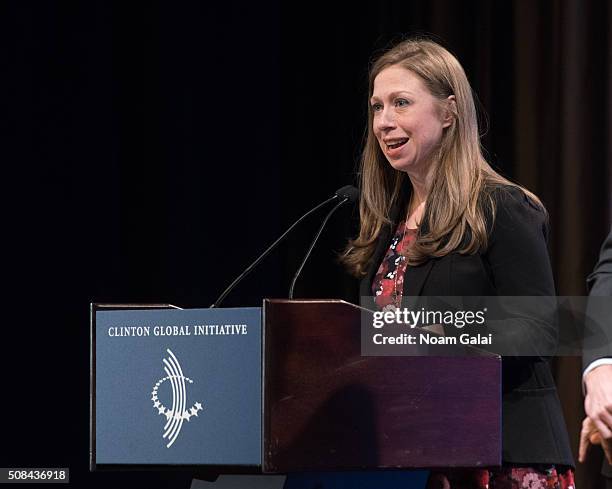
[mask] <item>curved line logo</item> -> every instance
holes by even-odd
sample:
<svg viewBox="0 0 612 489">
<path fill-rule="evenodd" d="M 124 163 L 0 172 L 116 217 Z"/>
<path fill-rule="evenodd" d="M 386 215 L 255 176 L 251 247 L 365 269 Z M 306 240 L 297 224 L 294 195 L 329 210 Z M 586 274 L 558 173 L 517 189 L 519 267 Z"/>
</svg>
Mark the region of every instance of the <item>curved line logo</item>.
<svg viewBox="0 0 612 489">
<path fill-rule="evenodd" d="M 176 440 L 181 430 L 184 421 L 189 421 L 192 416 L 198 417 L 198 412 L 202 410 L 203 406 L 200 402 L 196 402 L 188 409 L 186 409 L 187 403 L 186 383 L 193 384 L 193 380 L 184 376 L 181 366 L 173 352 L 167 348 L 168 357 L 163 359 L 163 363 L 166 376 L 158 380 L 153 388 L 151 400 L 153 401 L 153 407 L 158 410 L 158 414 L 166 416 L 166 422 L 164 428 L 163 438 L 168 439 L 167 448 L 169 448 Z M 172 390 L 172 404 L 170 409 L 164 406 L 159 399 L 158 392 L 161 385 L 168 380 Z"/>
</svg>

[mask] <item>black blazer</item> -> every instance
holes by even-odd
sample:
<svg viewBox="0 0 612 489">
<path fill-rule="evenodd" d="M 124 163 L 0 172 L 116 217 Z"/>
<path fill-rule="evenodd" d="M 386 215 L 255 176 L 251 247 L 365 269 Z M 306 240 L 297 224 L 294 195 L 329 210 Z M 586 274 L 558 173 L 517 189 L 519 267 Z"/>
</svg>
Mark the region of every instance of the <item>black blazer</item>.
<svg viewBox="0 0 612 489">
<path fill-rule="evenodd" d="M 587 317 L 592 319 L 592 327 L 599 330 L 585 336 L 583 355 L 583 369 L 599 358 L 612 357 L 612 322 L 611 307 L 606 307 L 600 298 L 589 302 Z M 593 272 L 587 279 L 587 285 L 590 291 L 588 296 L 597 297 L 612 297 L 612 230 L 601 248 L 598 262 Z"/>
<path fill-rule="evenodd" d="M 547 216 L 528 200 L 522 192 L 511 187 L 495 189 L 493 194 L 497 204 L 496 217 L 489 225 L 489 243 L 486 252 L 473 255 L 450 254 L 444 257 L 431 259 L 418 266 L 409 266 L 406 270 L 403 293 L 405 297 L 422 296 L 555 296 L 555 290 L 546 242 L 547 234 Z M 502 418 L 503 462 L 526 465 L 543 464 L 574 465 L 572 454 L 560 404 L 551 372 L 547 360 L 537 357 L 502 357 Z M 361 297 L 372 296 L 372 281 L 388 248 L 400 214 L 395 212 L 391 217 L 394 224 L 385 228 L 382 232 L 366 275 L 360 286 Z M 530 338 L 517 337 L 517 341 L 537 341 L 555 343 L 557 332 L 535 325 L 529 333 Z"/>
</svg>

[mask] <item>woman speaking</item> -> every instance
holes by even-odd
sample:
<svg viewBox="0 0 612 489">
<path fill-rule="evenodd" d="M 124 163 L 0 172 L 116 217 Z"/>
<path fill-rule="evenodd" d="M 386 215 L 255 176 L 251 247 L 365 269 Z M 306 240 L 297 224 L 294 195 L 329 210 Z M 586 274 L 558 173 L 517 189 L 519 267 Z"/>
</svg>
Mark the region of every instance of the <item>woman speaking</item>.
<svg viewBox="0 0 612 489">
<path fill-rule="evenodd" d="M 547 217 L 544 207 L 534 194 L 500 176 L 486 162 L 481 151 L 475 106 L 470 85 L 458 60 L 444 48 L 429 40 L 406 40 L 384 53 L 370 66 L 368 128 L 361 164 L 360 231 L 343 254 L 343 260 L 352 273 L 361 279 L 361 296 L 372 296 L 380 309 L 399 307 L 403 297 L 430 296 L 555 296 L 555 289 L 546 245 Z M 573 487 L 573 461 L 560 405 L 548 363 L 540 357 L 504 357 L 502 365 L 502 405 L 503 467 L 492 471 L 481 469 L 432 473 L 429 482 L 430 487 Z"/>
</svg>

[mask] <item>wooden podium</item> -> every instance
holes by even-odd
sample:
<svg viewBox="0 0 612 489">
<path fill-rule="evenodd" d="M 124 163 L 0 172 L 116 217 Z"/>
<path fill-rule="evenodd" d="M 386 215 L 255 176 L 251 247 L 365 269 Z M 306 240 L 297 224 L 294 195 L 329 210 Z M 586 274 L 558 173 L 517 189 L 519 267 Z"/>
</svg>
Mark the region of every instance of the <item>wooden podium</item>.
<svg viewBox="0 0 612 489">
<path fill-rule="evenodd" d="M 412 346 L 414 356 L 362 356 L 363 325 L 371 327 L 372 311 L 338 300 L 266 300 L 262 308 L 202 309 L 181 310 L 137 305 L 92 305 L 91 438 L 91 469 L 165 469 L 180 468 L 218 474 L 282 474 L 300 471 L 362 470 L 500 466 L 501 462 L 501 357 L 466 346 L 431 348 Z M 199 416 L 183 422 L 180 436 L 171 448 L 163 434 L 165 415 L 170 421 L 184 412 L 174 409 L 175 400 L 185 398 L 204 407 Z M 195 334 L 196 325 L 249 323 L 249 335 L 211 336 Z M 173 351 L 185 372 L 164 377 L 162 357 Z M 194 332 L 193 336 L 154 336 L 158 324 L 165 328 Z M 118 335 L 117 326 L 131 324 L 152 335 Z M 181 379 L 185 385 L 177 398 L 166 379 Z"/>
<path fill-rule="evenodd" d="M 311 301 L 265 300 L 263 308 L 263 389 L 263 471 L 267 473 L 353 469 L 497 466 L 501 464 L 501 360 L 499 356 L 466 346 L 460 355 L 443 357 L 423 356 L 361 356 L 361 323 L 367 311 L 343 301 Z"/>
</svg>

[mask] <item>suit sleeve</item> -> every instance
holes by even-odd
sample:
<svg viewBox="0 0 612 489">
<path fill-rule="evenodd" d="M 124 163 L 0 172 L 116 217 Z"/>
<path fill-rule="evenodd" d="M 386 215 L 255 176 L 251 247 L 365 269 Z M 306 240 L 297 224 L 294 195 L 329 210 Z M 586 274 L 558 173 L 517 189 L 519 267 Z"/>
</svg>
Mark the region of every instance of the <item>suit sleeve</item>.
<svg viewBox="0 0 612 489">
<path fill-rule="evenodd" d="M 591 363 L 601 358 L 612 357 L 612 230 L 602 246 L 598 262 L 593 272 L 587 279 L 587 284 L 590 290 L 585 319 L 585 331 L 583 341 L 583 369 L 587 368 Z"/>
</svg>

